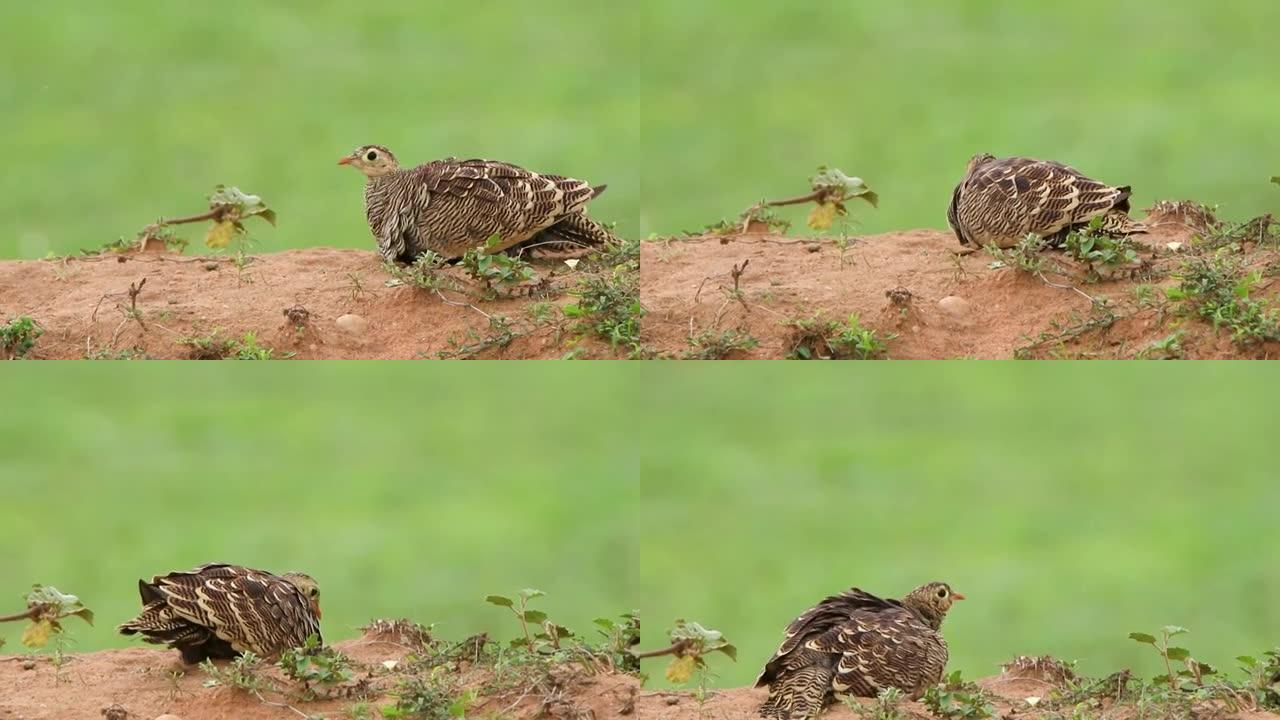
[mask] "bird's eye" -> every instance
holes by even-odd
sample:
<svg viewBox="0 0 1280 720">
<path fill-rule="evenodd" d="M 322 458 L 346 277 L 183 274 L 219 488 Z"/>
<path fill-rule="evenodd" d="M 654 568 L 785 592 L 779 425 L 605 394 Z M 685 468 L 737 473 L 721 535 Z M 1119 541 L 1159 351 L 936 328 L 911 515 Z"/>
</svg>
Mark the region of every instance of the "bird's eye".
<svg viewBox="0 0 1280 720">
<path fill-rule="evenodd" d="M 937 595 L 940 598 L 944 598 L 944 600 L 947 596 L 947 590 L 944 588 L 938 590 Z"/>
<path fill-rule="evenodd" d="M 369 151 L 366 156 L 367 161 L 375 161 L 378 157 L 376 151 Z"/>
</svg>

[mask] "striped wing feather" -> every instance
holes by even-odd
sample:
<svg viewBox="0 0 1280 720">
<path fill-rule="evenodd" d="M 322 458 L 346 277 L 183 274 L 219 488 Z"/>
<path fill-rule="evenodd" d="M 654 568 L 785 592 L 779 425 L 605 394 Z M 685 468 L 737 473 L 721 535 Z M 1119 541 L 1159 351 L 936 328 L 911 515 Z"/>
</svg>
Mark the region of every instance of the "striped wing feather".
<svg viewBox="0 0 1280 720">
<path fill-rule="evenodd" d="M 1088 177 L 1073 168 L 1057 162 L 1015 157 L 986 162 L 971 170 L 954 192 L 948 214 L 949 222 L 963 244 L 1011 246 L 1030 233 L 1047 238 L 1074 227 L 1087 224 L 1096 217 L 1127 213 L 1131 191 L 1129 187 L 1114 187 Z M 1141 225 L 1133 224 L 1130 231 L 1141 231 Z"/>
<path fill-rule="evenodd" d="M 810 640 L 827 632 L 847 620 L 857 611 L 865 609 L 885 609 L 901 606 L 894 601 L 883 599 L 855 587 L 837 595 L 829 596 L 802 614 L 787 627 L 783 641 L 768 662 L 756 682 L 755 687 L 765 686 L 775 679 L 786 664 L 785 659 Z"/>
<path fill-rule="evenodd" d="M 525 241 L 570 216 L 578 215 L 598 191 L 584 181 L 557 175 L 544 175 L 507 163 L 481 159 L 460 160 L 449 159 L 430 162 L 413 169 L 373 179 L 366 187 L 366 214 L 384 255 L 407 262 L 428 249 L 449 258 L 457 258 L 496 235 L 499 239 L 495 252 Z"/>
<path fill-rule="evenodd" d="M 809 642 L 809 647 L 815 651 L 839 656 L 832 685 L 835 694 L 874 698 L 883 688 L 896 687 L 911 695 L 915 695 L 940 679 L 947 660 L 947 649 L 941 635 L 927 626 L 912 612 L 904 608 L 893 608 L 874 612 L 859 610 L 847 621 Z"/>
<path fill-rule="evenodd" d="M 153 597 L 139 617 L 130 624 L 133 631 L 164 637 L 161 641 L 175 645 L 202 642 L 211 633 L 239 652 L 250 651 L 264 657 L 274 655 L 285 649 L 303 645 L 310 634 L 319 635 L 319 625 L 305 596 L 291 583 L 270 573 L 231 565 L 211 564 L 186 572 L 177 572 L 153 578 L 150 584 L 144 584 L 143 598 Z"/>
</svg>

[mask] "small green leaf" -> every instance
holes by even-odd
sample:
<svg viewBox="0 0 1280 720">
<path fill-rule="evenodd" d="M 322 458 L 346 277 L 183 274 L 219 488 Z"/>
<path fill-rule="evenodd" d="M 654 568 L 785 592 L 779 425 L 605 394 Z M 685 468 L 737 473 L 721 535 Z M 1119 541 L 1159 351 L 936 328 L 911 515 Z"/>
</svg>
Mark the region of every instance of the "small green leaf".
<svg viewBox="0 0 1280 720">
<path fill-rule="evenodd" d="M 514 603 L 513 600 L 504 596 L 496 595 L 490 595 L 485 598 L 488 603 L 504 607 L 513 607 Z"/>
<path fill-rule="evenodd" d="M 1175 661 L 1185 661 L 1190 655 L 1189 651 L 1185 648 L 1173 647 L 1169 647 L 1166 652 L 1168 659 Z"/>
<path fill-rule="evenodd" d="M 534 610 L 526 610 L 523 615 L 526 622 L 533 624 L 541 624 L 547 620 L 547 616 L 545 612 Z"/>
<path fill-rule="evenodd" d="M 1154 645 L 1157 639 L 1150 634 L 1134 632 L 1129 634 L 1129 638 L 1142 643 Z"/>
<path fill-rule="evenodd" d="M 1162 629 L 1170 638 L 1178 635 L 1189 633 L 1189 630 L 1180 626 L 1166 626 Z"/>
<path fill-rule="evenodd" d="M 527 600 L 539 597 L 545 596 L 546 592 L 536 589 L 527 588 L 520 591 L 520 595 L 523 599 Z"/>
<path fill-rule="evenodd" d="M 737 647 L 731 644 L 726 644 L 716 649 L 723 653 L 736 663 L 737 657 Z"/>
<path fill-rule="evenodd" d="M 1271 182 L 1275 184 L 1280 185 L 1280 176 L 1275 176 L 1271 178 Z"/>
</svg>

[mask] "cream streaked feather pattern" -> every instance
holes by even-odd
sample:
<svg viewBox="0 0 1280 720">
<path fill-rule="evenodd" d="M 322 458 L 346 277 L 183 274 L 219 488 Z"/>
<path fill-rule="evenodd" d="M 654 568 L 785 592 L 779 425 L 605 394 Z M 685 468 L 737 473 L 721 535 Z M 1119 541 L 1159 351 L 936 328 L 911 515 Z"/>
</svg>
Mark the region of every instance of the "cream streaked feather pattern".
<svg viewBox="0 0 1280 720">
<path fill-rule="evenodd" d="M 769 687 L 769 698 L 759 711 L 762 717 L 784 720 L 807 720 L 814 717 L 837 696 L 875 697 L 883 688 L 896 687 L 912 698 L 919 698 L 927 687 L 940 681 L 948 659 L 948 647 L 940 632 L 942 621 L 954 600 L 964 599 L 944 583 L 935 582 L 917 588 L 900 601 L 883 599 L 857 588 L 827 598 L 795 619 L 786 630 L 783 642 L 766 664 L 755 685 Z"/>
<path fill-rule="evenodd" d="M 339 162 L 359 168 L 368 177 L 364 194 L 366 218 L 382 255 L 389 260 L 408 263 L 427 250 L 452 260 L 495 237 L 499 240 L 488 252 L 497 252 L 528 243 L 560 249 L 596 246 L 612 239 L 608 231 L 585 216 L 585 205 L 604 191 L 605 186 L 594 187 L 584 181 L 559 175 L 536 173 L 509 163 L 491 160 L 446 158 L 403 170 L 389 148 L 367 144 Z"/>
<path fill-rule="evenodd" d="M 964 177 L 955 189 L 948 211 L 948 221 L 961 244 L 981 247 L 991 244 L 1004 248 L 1013 246 L 1030 234 L 1056 240 L 1072 230 L 1089 225 L 1096 218 L 1102 218 L 1101 232 L 1116 236 L 1147 232 L 1146 226 L 1129 218 L 1131 188 L 1127 186 L 1114 187 L 1090 178 L 1071 167 L 1057 162 L 1018 157 L 998 159 L 988 154 L 979 154 L 970 159 Z"/>
<path fill-rule="evenodd" d="M 181 651 L 184 661 L 193 664 L 208 658 L 230 658 L 249 651 L 261 657 L 272 657 L 287 649 L 302 646 L 310 635 L 320 636 L 319 592 L 314 579 L 300 573 L 287 573 L 281 576 L 264 571 L 226 564 L 208 564 L 192 570 L 156 576 L 150 582 L 138 581 L 144 610 L 136 617 L 118 627 L 124 635 L 141 634 L 147 642 L 167 645 Z"/>
</svg>

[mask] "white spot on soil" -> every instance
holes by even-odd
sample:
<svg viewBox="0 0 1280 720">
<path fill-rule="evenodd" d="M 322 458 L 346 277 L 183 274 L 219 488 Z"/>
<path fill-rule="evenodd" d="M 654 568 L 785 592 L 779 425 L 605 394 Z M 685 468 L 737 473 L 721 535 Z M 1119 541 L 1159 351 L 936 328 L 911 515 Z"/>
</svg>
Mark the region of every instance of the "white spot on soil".
<svg viewBox="0 0 1280 720">
<path fill-rule="evenodd" d="M 362 336 L 367 333 L 369 326 L 369 322 L 364 318 L 358 315 L 352 314 L 344 314 L 336 319 L 335 323 L 339 329 L 348 334 L 357 337 Z"/>
</svg>

